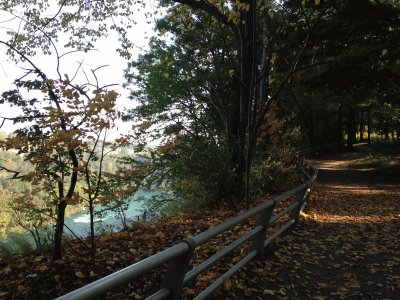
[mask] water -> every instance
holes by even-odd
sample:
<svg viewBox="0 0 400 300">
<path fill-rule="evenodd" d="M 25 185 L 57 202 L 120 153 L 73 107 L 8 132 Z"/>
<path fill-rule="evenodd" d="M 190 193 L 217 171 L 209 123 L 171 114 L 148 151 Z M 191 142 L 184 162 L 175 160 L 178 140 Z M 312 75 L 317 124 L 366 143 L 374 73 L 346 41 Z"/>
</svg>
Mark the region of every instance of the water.
<svg viewBox="0 0 400 300">
<path fill-rule="evenodd" d="M 109 210 L 105 210 L 105 206 L 97 205 L 94 212 L 101 213 L 100 215 L 96 214 L 94 219 L 95 225 L 95 235 L 104 232 L 114 232 L 122 229 L 123 227 L 121 220 L 117 212 Z M 64 231 L 65 235 L 72 237 L 74 236 L 85 237 L 90 234 L 90 216 L 88 210 L 83 212 L 77 213 L 65 219 L 65 226 Z M 143 213 L 145 210 L 145 199 L 149 199 L 158 195 L 158 192 L 143 191 L 139 191 L 131 198 L 125 210 L 124 210 L 128 223 L 142 217 Z M 33 237 L 28 233 L 22 233 L 20 234 L 16 234 L 0 241 L 3 245 L 14 247 L 14 252 L 19 250 L 15 248 L 15 243 L 22 243 L 30 245 L 33 249 L 35 245 Z"/>
<path fill-rule="evenodd" d="M 98 234 L 102 231 L 116 231 L 121 230 L 123 225 L 118 215 L 115 211 L 107 210 L 102 204 L 95 207 L 95 213 L 101 212 L 101 216 L 95 214 L 94 221 L 96 234 Z M 65 232 L 66 236 L 71 234 L 68 228 L 72 230 L 74 234 L 80 237 L 87 237 L 90 233 L 90 216 L 88 211 L 77 213 L 65 219 L 65 226 L 66 224 Z M 132 221 L 142 217 L 143 213 L 145 210 L 145 200 L 157 195 L 159 192 L 139 191 L 131 198 L 127 207 L 124 211 L 128 221 Z"/>
</svg>

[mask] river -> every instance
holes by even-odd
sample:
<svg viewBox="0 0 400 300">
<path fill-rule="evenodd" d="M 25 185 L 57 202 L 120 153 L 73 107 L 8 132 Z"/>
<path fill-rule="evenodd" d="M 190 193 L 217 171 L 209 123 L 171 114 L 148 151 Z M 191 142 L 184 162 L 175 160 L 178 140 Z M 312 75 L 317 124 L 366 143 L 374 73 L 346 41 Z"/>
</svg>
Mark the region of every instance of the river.
<svg viewBox="0 0 400 300">
<path fill-rule="evenodd" d="M 82 211 L 84 212 L 77 213 L 70 216 L 65 219 L 65 224 L 66 226 L 64 230 L 65 235 L 72 237 L 75 235 L 79 237 L 87 237 L 90 233 L 90 216 L 88 211 Z M 117 213 L 111 210 L 105 211 L 103 205 L 97 205 L 94 212 L 102 212 L 100 217 L 95 217 L 95 233 L 99 234 L 103 232 L 114 232 L 122 229 L 122 223 Z M 128 221 L 133 221 L 141 218 L 145 209 L 145 200 L 155 196 L 159 194 L 159 192 L 144 191 L 139 191 L 131 198 L 125 211 L 125 214 Z M 1 251 L 8 251 L 17 252 L 21 251 L 21 245 L 24 249 L 30 245 L 33 249 L 35 246 L 33 237 L 28 232 L 24 233 L 14 234 L 0 241 L 0 259 L 2 255 Z M 70 232 L 73 231 L 74 235 Z"/>
</svg>

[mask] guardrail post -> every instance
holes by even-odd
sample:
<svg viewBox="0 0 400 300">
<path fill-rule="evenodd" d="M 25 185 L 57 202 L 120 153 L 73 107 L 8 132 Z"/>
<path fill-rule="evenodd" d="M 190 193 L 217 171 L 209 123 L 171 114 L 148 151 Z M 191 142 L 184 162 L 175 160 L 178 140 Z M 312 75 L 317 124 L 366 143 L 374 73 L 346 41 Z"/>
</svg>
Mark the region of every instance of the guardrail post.
<svg viewBox="0 0 400 300">
<path fill-rule="evenodd" d="M 300 213 L 303 209 L 303 206 L 308 198 L 310 192 L 310 188 L 307 186 L 308 187 L 303 190 L 299 191 L 296 195 L 296 201 L 298 204 L 298 206 L 293 210 L 292 211 L 290 215 L 290 219 L 292 219 L 296 222 L 292 225 L 295 226 L 296 226 L 298 222 L 300 214 Z"/>
<path fill-rule="evenodd" d="M 189 247 L 189 251 L 183 255 L 171 261 L 166 272 L 162 283 L 161 288 L 168 288 L 171 292 L 167 299 L 174 300 L 179 299 L 181 290 L 183 285 L 183 280 L 188 268 L 191 259 L 196 246 L 194 241 L 190 238 L 186 238 L 181 242 L 187 243 Z"/>
<path fill-rule="evenodd" d="M 269 224 L 274 209 L 276 205 L 276 202 L 274 201 L 273 205 L 270 206 L 262 211 L 260 215 L 260 219 L 258 225 L 263 227 L 263 229 L 252 238 L 252 249 L 250 250 L 257 250 L 258 252 L 258 258 L 261 259 L 264 257 L 264 246 L 266 230 Z"/>
</svg>

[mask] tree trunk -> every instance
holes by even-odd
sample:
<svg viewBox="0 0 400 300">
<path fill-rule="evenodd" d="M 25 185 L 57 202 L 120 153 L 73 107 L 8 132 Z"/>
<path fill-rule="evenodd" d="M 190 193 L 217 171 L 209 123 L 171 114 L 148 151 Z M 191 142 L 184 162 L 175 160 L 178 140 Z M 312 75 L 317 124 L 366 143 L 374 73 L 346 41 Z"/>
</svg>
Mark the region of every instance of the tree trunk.
<svg viewBox="0 0 400 300">
<path fill-rule="evenodd" d="M 365 125 L 364 114 L 361 110 L 360 114 L 359 129 L 360 138 L 359 140 L 360 142 L 364 142 L 364 137 Z"/>
<path fill-rule="evenodd" d="M 90 198 L 89 203 L 90 222 L 90 243 L 91 245 L 90 249 L 91 263 L 93 267 L 95 263 L 95 250 L 96 252 L 95 246 L 95 242 L 94 215 L 94 207 L 93 202 Z"/>
<path fill-rule="evenodd" d="M 341 102 L 338 107 L 338 114 L 337 118 L 338 130 L 338 142 L 341 143 L 343 142 L 343 106 Z"/>
<path fill-rule="evenodd" d="M 389 139 L 389 127 L 388 122 L 385 121 L 384 124 L 384 131 L 385 141 L 388 141 Z"/>
<path fill-rule="evenodd" d="M 348 107 L 347 118 L 347 146 L 349 149 L 353 148 L 353 146 L 356 141 L 356 130 L 355 115 L 356 113 L 354 108 L 350 107 Z"/>
<path fill-rule="evenodd" d="M 367 140 L 369 145 L 371 142 L 371 123 L 370 108 L 368 108 L 367 111 L 367 121 L 368 135 Z"/>
<path fill-rule="evenodd" d="M 57 206 L 58 211 L 57 212 L 57 220 L 55 232 L 54 236 L 54 240 L 53 257 L 56 260 L 61 258 L 62 256 L 62 245 L 63 231 L 64 225 L 65 211 L 67 204 L 65 201 L 61 201 Z"/>
</svg>

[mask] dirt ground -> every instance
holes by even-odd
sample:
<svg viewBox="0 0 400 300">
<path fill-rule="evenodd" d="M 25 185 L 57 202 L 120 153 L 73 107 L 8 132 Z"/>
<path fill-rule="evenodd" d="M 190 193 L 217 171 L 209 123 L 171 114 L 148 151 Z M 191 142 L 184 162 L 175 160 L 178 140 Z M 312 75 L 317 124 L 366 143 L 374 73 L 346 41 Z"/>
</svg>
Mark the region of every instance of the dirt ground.
<svg viewBox="0 0 400 300">
<path fill-rule="evenodd" d="M 321 156 L 310 161 L 319 168 L 319 176 L 312 192 L 312 196 L 302 216 L 299 224 L 292 232 L 276 242 L 269 256 L 263 261 L 252 262 L 236 279 L 239 286 L 253 286 L 244 292 L 239 290 L 227 292 L 225 298 L 234 299 L 313 299 L 317 300 L 328 299 L 400 299 L 400 168 L 355 168 L 354 163 L 377 150 L 365 145 L 359 145 L 354 151 L 340 154 Z"/>
<path fill-rule="evenodd" d="M 356 164 L 382 149 L 360 144 L 354 151 L 311 158 L 310 162 L 318 167 L 319 174 L 310 199 L 296 227 L 283 237 L 276 240 L 268 250 L 265 259 L 251 261 L 214 293 L 209 299 L 358 299 L 400 300 L 400 164 L 390 167 L 365 167 Z M 97 237 L 96 266 L 91 266 L 87 248 L 77 240 L 66 244 L 65 259 L 52 261 L 49 255 L 33 253 L 23 255 L 9 262 L 0 264 L 0 299 L 52 299 L 134 263 L 173 245 L 188 236 L 195 235 L 239 213 L 231 211 L 213 211 L 194 216 L 167 219 L 152 223 L 137 223 L 128 231 Z M 105 299 L 143 299 L 158 289 L 163 270 L 156 270 L 153 274 L 147 275 L 108 294 Z M 191 299 L 248 252 L 248 245 L 233 254 L 230 258 L 198 277 L 194 283 L 184 289 L 182 299 Z M 191 260 L 194 266 L 249 230 L 251 224 L 244 224 L 221 236 L 201 248 Z"/>
</svg>

